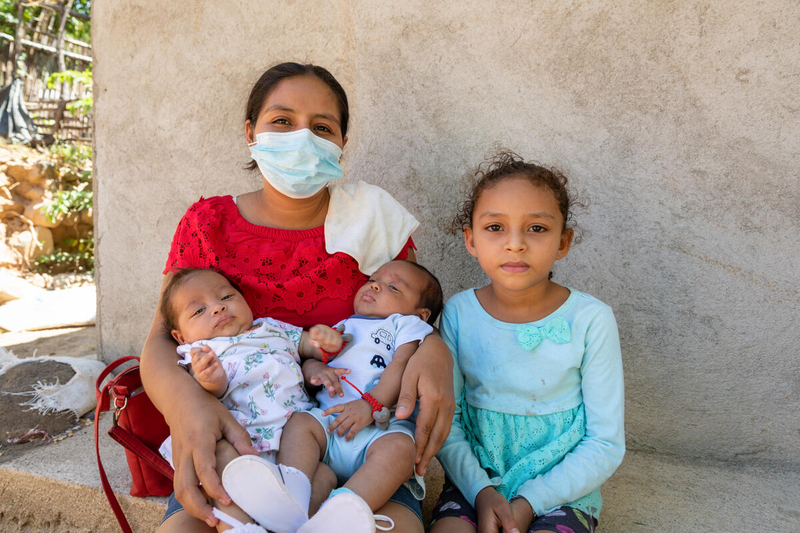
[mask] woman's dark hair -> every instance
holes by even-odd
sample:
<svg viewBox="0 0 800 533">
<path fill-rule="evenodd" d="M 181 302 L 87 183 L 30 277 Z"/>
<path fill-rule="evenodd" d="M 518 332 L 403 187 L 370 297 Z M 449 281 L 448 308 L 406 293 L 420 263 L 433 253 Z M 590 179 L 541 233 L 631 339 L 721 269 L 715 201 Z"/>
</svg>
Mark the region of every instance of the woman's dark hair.
<svg viewBox="0 0 800 533">
<path fill-rule="evenodd" d="M 254 126 L 265 101 L 280 82 L 286 79 L 299 76 L 315 76 L 325 83 L 332 91 L 337 101 L 340 113 L 340 122 L 343 138 L 346 134 L 349 120 L 349 105 L 345 91 L 332 74 L 325 68 L 311 64 L 304 65 L 292 62 L 285 62 L 276 65 L 265 71 L 254 85 L 247 101 L 245 118 Z M 247 168 L 251 170 L 257 169 L 257 162 L 251 161 Z"/>
<path fill-rule="evenodd" d="M 586 207 L 583 203 L 577 201 L 574 193 L 569 189 L 567 177 L 556 169 L 548 168 L 532 162 L 527 162 L 513 151 L 499 151 L 493 158 L 487 160 L 480 164 L 470 177 L 466 201 L 459 203 L 457 213 L 452 223 L 451 231 L 455 233 L 467 226 L 471 226 L 475 207 L 482 193 L 503 180 L 513 177 L 523 177 L 529 180 L 533 185 L 544 187 L 552 192 L 558 205 L 564 220 L 562 231 L 569 229 L 579 230 L 573 219 L 573 212 L 575 207 Z M 576 230 L 575 243 L 579 242 L 580 238 Z"/>
</svg>

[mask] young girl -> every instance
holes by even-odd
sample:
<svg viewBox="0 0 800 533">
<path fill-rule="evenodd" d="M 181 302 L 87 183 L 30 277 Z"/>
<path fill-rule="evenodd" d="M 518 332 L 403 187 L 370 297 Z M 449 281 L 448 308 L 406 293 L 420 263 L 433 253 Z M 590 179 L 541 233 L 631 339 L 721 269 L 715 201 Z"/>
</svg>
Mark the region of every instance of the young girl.
<svg viewBox="0 0 800 533">
<path fill-rule="evenodd" d="M 457 407 L 451 433 L 438 456 L 448 477 L 433 513 L 432 533 L 481 531 L 583 533 L 595 529 L 602 502 L 599 489 L 621 463 L 625 451 L 623 421 L 624 396 L 621 355 L 616 323 L 611 308 L 589 295 L 551 282 L 553 264 L 568 254 L 574 234 L 571 224 L 573 200 L 567 188 L 567 179 L 558 172 L 524 161 L 512 153 L 501 153 L 484 168 L 480 166 L 467 201 L 461 204 L 453 226 L 463 228 L 466 248 L 490 279 L 489 285 L 457 294 L 446 303 L 441 324 L 442 335 L 455 357 L 454 380 Z"/>
</svg>

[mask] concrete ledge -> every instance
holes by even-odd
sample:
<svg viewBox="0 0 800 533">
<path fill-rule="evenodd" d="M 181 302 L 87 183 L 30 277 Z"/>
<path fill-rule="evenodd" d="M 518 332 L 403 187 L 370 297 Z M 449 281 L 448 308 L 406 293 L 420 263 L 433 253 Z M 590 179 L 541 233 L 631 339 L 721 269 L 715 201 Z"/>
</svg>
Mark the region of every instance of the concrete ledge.
<svg viewBox="0 0 800 533">
<path fill-rule="evenodd" d="M 599 530 L 620 533 L 705 533 L 709 531 L 791 533 L 800 532 L 800 473 L 775 471 L 754 467 L 737 467 L 724 464 L 681 461 L 677 459 L 641 453 L 629 453 L 619 470 L 603 489 L 605 503 Z M 117 533 L 119 529 L 100 487 L 91 428 L 85 428 L 70 438 L 38 449 L 0 466 L 0 531 L 5 533 L 32 532 Z M 134 531 L 151 532 L 155 530 L 165 509 L 166 498 L 133 498 L 128 495 L 130 480 L 123 449 L 106 435 L 110 417 L 105 416 L 101 423 L 101 452 L 106 471 Z M 428 472 L 429 497 L 423 508 L 429 512 L 442 483 L 441 469 L 437 465 Z"/>
<path fill-rule="evenodd" d="M 87 427 L 73 433 L 73 437 L 39 448 L 0 466 L 0 532 L 23 532 L 118 533 L 120 529 L 102 490 L 94 450 L 93 428 Z M 108 437 L 107 431 L 110 426 L 110 413 L 106 413 L 100 421 L 101 454 L 106 473 L 134 532 L 155 531 L 166 508 L 166 498 L 135 498 L 128 495 L 130 488 L 130 476 L 122 447 Z"/>
</svg>

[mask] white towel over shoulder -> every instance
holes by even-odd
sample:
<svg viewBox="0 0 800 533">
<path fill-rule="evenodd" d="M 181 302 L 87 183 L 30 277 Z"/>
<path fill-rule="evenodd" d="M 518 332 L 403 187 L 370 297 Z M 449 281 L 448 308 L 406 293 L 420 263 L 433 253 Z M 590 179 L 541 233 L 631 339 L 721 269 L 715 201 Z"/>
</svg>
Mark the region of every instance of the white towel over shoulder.
<svg viewBox="0 0 800 533">
<path fill-rule="evenodd" d="M 379 187 L 359 181 L 329 186 L 331 197 L 324 229 L 325 233 L 326 251 L 331 254 L 338 252 L 346 253 L 356 260 L 362 273 L 370 275 L 383 264 L 395 258 L 401 251 L 411 235 L 419 226 L 419 222 L 396 200 L 387 192 Z"/>
</svg>

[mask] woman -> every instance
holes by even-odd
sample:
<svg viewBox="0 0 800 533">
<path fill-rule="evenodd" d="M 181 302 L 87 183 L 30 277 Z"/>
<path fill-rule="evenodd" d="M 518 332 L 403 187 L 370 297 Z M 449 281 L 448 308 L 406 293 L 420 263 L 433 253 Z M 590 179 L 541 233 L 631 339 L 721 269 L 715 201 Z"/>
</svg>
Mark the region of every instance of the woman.
<svg viewBox="0 0 800 533">
<path fill-rule="evenodd" d="M 252 89 L 247 106 L 245 133 L 254 161 L 264 176 L 263 188 L 234 198 L 228 196 L 203 199 L 190 207 L 176 231 L 165 274 L 173 267 L 204 267 L 217 269 L 238 283 L 256 316 L 269 316 L 304 327 L 317 323 L 331 324 L 352 314 L 354 293 L 367 279 L 365 274 L 391 258 L 415 260 L 410 234 L 416 227 L 416 221 L 384 191 L 362 183 L 327 187 L 325 181 L 342 176 L 337 157 L 347 142 L 348 104 L 344 90 L 328 71 L 317 66 L 283 63 L 266 71 Z M 156 406 L 163 412 L 171 429 L 175 469 L 175 493 L 159 532 L 187 531 L 209 532 L 217 522 L 199 486 L 210 496 L 224 502 L 229 501 L 214 467 L 216 442 L 225 437 L 241 454 L 254 453 L 247 434 L 218 400 L 201 389 L 194 380 L 175 364 L 175 344 L 157 312 L 142 353 L 141 368 L 146 389 Z M 429 336 L 407 366 L 396 413 L 399 419 L 410 416 L 418 397 L 420 406 L 416 430 L 417 470 L 421 475 L 446 438 L 454 410 L 451 355 L 439 337 Z M 394 519 L 396 532 L 423 532 L 416 501 L 401 493 L 378 512 Z"/>
</svg>

